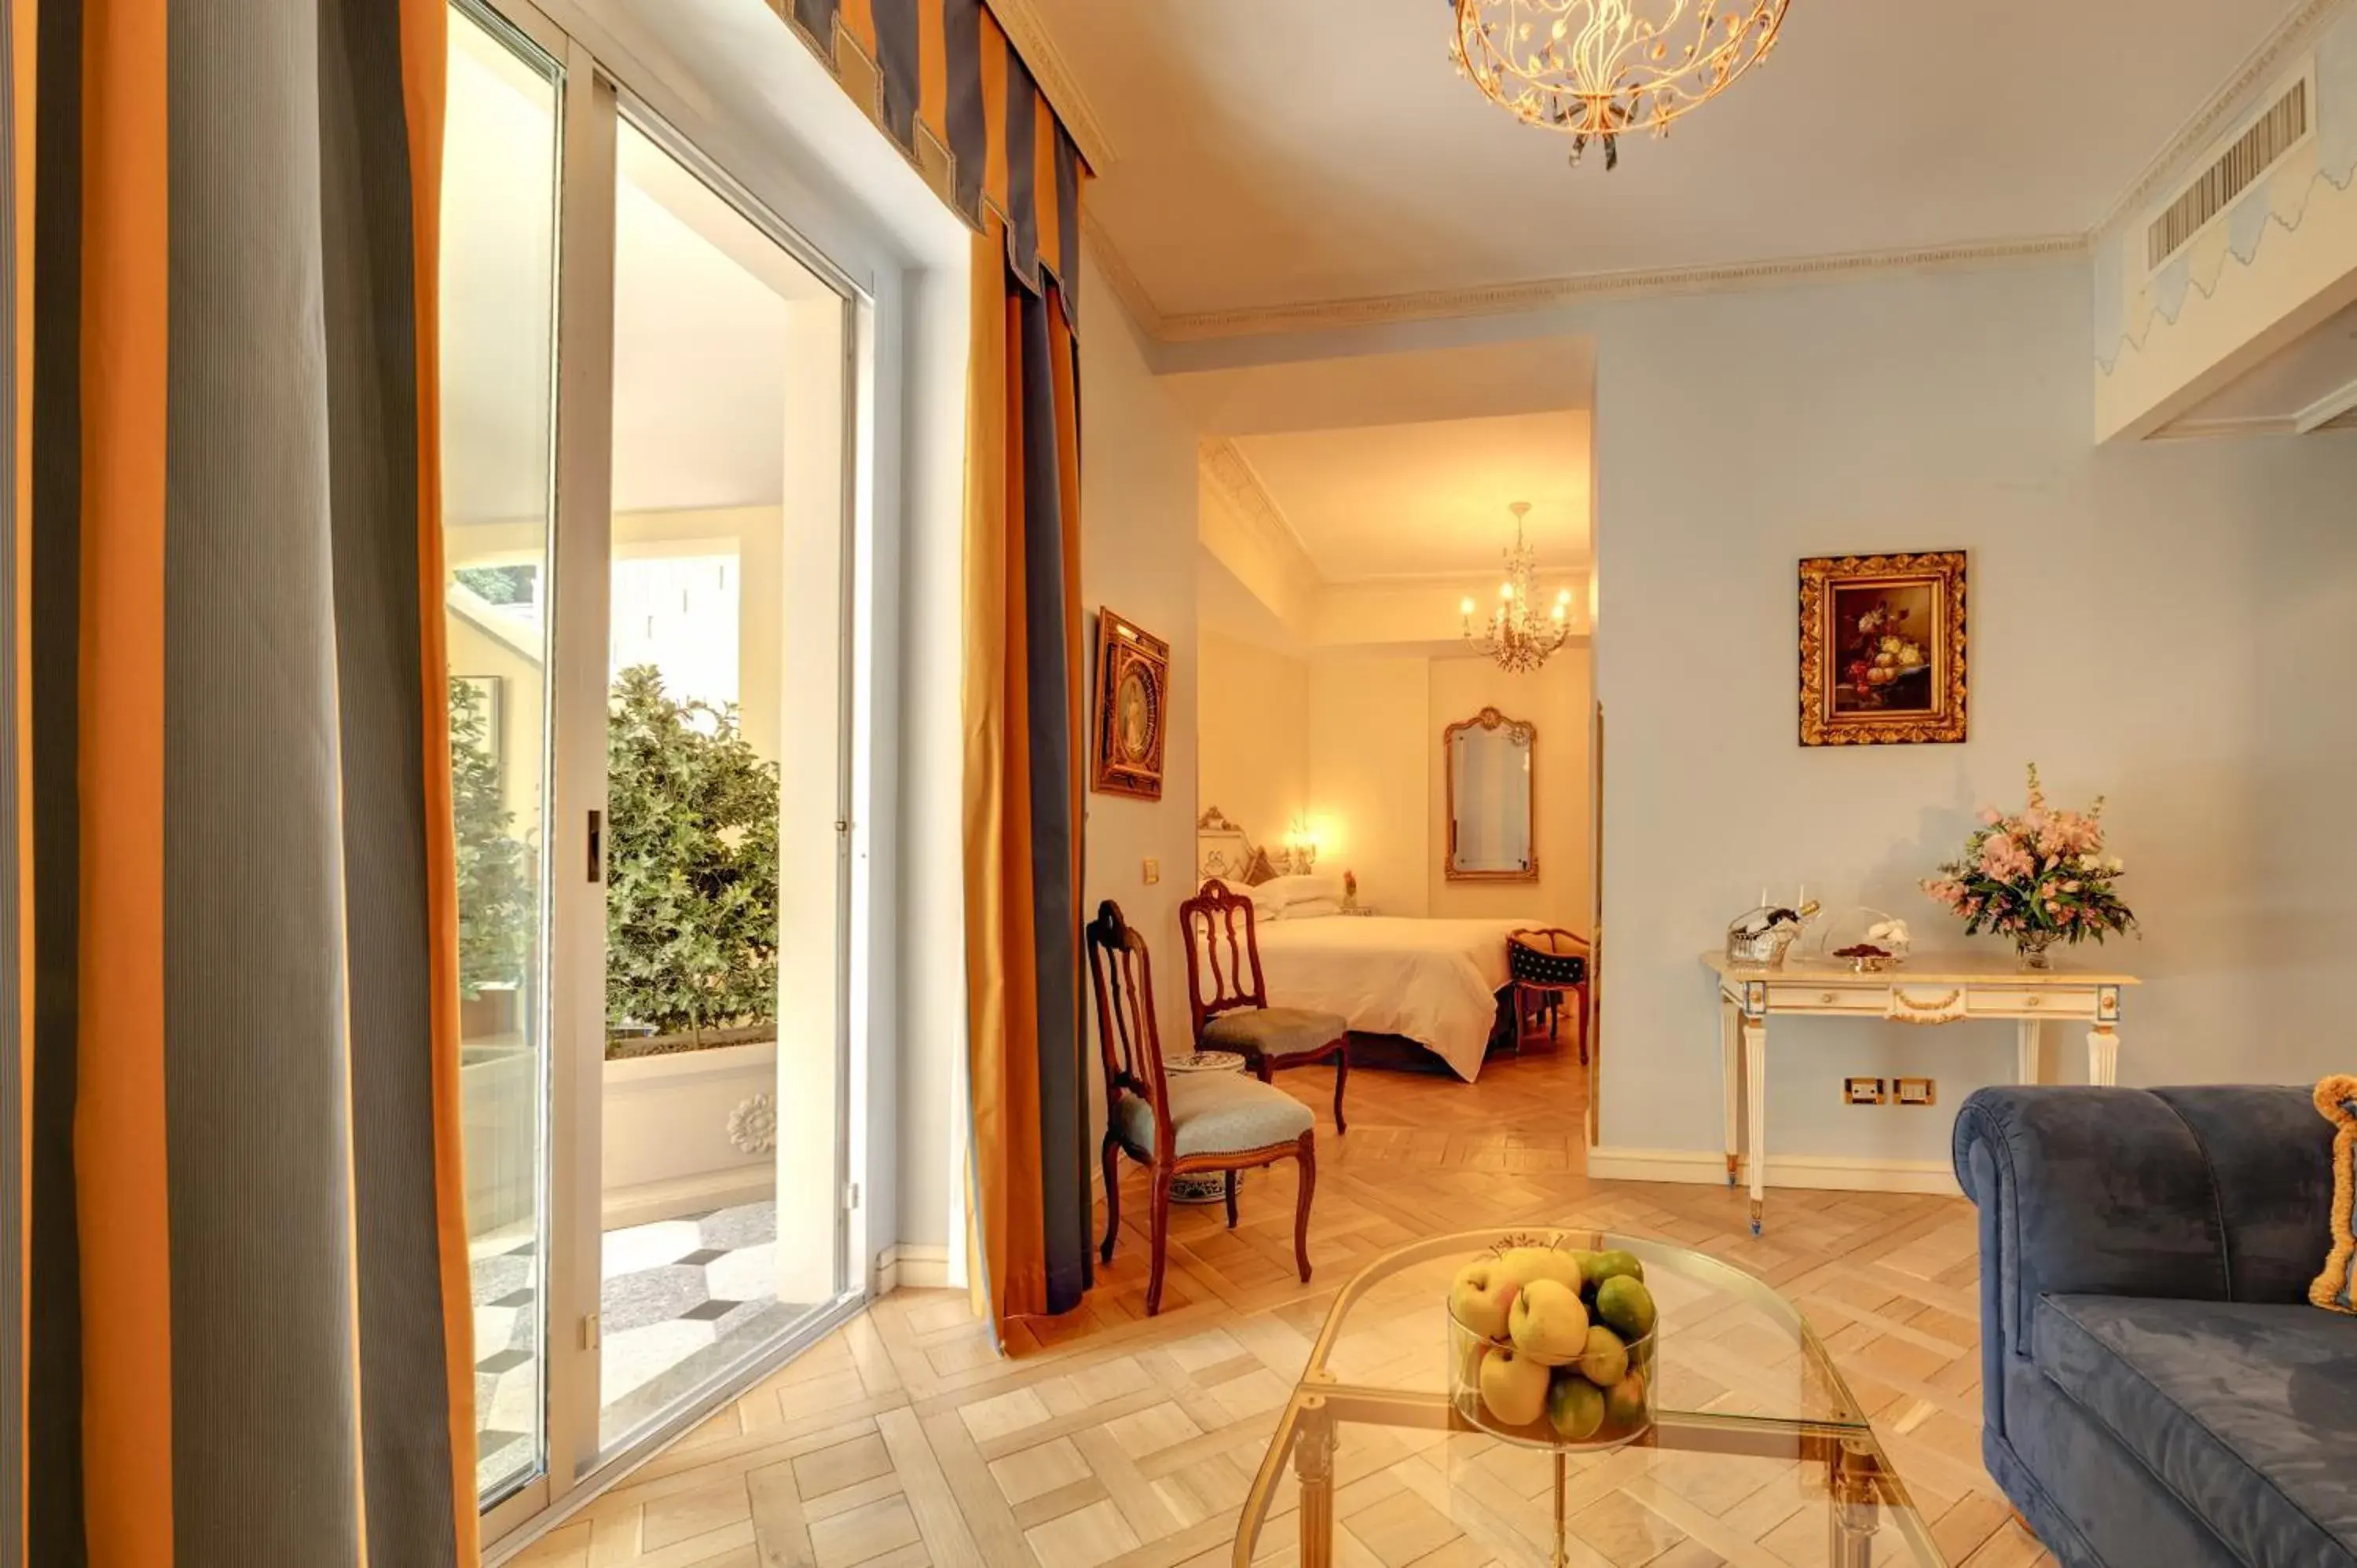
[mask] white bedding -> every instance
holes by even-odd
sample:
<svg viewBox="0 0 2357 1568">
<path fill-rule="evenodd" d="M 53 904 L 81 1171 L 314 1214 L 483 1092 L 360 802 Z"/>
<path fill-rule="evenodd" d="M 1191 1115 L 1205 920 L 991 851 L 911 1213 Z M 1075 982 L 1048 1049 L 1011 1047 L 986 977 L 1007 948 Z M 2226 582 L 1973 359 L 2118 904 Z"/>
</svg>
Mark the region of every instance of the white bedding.
<svg viewBox="0 0 2357 1568">
<path fill-rule="evenodd" d="M 1330 917 L 1259 923 L 1257 940 L 1270 1004 L 1341 1014 L 1354 1031 L 1402 1035 L 1432 1048 L 1463 1079 L 1473 1082 L 1480 1070 L 1496 1015 L 1495 993 L 1508 983 L 1507 934 L 1531 921 Z"/>
</svg>

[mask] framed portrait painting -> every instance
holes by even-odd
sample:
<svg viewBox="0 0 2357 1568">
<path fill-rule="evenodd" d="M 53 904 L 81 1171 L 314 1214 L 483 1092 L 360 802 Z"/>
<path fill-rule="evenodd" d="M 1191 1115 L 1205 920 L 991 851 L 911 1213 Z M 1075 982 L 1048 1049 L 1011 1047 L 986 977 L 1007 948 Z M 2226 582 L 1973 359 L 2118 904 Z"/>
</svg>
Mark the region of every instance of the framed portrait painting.
<svg viewBox="0 0 2357 1568">
<path fill-rule="evenodd" d="M 1169 645 L 1105 607 L 1099 616 L 1095 729 L 1092 788 L 1098 792 L 1157 800 L 1162 798 Z"/>
<path fill-rule="evenodd" d="M 1800 740 L 1805 746 L 1962 743 L 1968 736 L 1967 596 L 1966 556 L 1962 551 L 1803 559 L 1800 564 Z"/>
</svg>

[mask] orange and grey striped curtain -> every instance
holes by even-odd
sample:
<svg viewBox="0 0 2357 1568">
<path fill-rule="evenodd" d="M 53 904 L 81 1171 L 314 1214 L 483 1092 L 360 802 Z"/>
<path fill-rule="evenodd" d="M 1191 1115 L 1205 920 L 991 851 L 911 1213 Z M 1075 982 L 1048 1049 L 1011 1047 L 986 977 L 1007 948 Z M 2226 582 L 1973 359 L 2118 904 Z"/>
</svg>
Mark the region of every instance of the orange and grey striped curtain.
<svg viewBox="0 0 2357 1568">
<path fill-rule="evenodd" d="M 7 1153 L 0 1225 L 0 1568 L 470 1564 L 476 1560 L 471 1369 L 457 1093 L 455 876 L 443 674 L 435 300 L 445 0 L 5 0 L 0 259 L 6 341 L 0 608 L 0 1127 Z"/>
<path fill-rule="evenodd" d="M 1080 438 L 1075 344 L 1084 160 L 985 0 L 771 0 L 941 194 L 974 225 L 964 555 L 964 854 L 974 1289 L 977 1305 L 1001 1331 L 1008 1317 L 1070 1311 L 1091 1283 L 1087 1061 L 1079 988 L 1085 651 L 1080 609 Z"/>
</svg>

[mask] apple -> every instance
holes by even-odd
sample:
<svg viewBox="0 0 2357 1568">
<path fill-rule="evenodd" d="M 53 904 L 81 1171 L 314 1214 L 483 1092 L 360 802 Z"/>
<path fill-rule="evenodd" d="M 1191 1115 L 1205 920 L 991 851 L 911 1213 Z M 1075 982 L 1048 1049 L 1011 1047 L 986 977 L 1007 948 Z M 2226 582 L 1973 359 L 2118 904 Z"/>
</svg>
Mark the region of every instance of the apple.
<svg viewBox="0 0 2357 1568">
<path fill-rule="evenodd" d="M 1492 1348 L 1481 1363 L 1479 1388 L 1484 1403 L 1494 1419 L 1507 1426 L 1524 1426 L 1537 1420 L 1542 1412 L 1549 1389 L 1549 1372 L 1546 1367 L 1507 1348 Z"/>
<path fill-rule="evenodd" d="M 1509 1250 L 1498 1261 L 1517 1286 L 1524 1286 L 1540 1280 L 1552 1281 L 1577 1290 L 1583 1283 L 1583 1273 L 1578 1254 L 1559 1249 L 1537 1247 L 1521 1247 Z"/>
<path fill-rule="evenodd" d="M 1576 1288 L 1552 1280 L 1537 1280 L 1519 1291 L 1510 1311 L 1509 1331 L 1516 1348 L 1525 1356 L 1553 1366 L 1566 1365 L 1579 1359 L 1586 1349 L 1588 1323 L 1586 1309 Z"/>
<path fill-rule="evenodd" d="M 1520 1285 L 1499 1259 L 1485 1258 L 1466 1265 L 1457 1273 L 1448 1296 L 1449 1308 L 1456 1320 L 1469 1331 L 1486 1339 L 1501 1339 L 1506 1337 L 1510 1306 Z"/>
<path fill-rule="evenodd" d="M 1594 1436 L 1602 1424 L 1606 1412 L 1606 1399 L 1601 1391 L 1583 1376 L 1566 1371 L 1556 1375 L 1547 1394 L 1546 1412 L 1551 1426 L 1559 1436 L 1569 1442 L 1583 1442 Z"/>
<path fill-rule="evenodd" d="M 1599 1388 L 1609 1388 L 1621 1381 L 1628 1374 L 1630 1363 L 1629 1352 L 1620 1339 L 1609 1327 L 1592 1325 L 1587 1331 L 1585 1348 L 1577 1362 L 1580 1374 Z"/>
</svg>

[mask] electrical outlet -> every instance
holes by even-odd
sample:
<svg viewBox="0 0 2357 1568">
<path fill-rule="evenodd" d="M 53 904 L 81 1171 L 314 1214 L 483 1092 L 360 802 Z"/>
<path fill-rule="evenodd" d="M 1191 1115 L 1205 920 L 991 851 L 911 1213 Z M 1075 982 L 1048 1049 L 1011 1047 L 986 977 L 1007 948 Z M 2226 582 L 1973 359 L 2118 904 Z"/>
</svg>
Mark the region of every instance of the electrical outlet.
<svg viewBox="0 0 2357 1568">
<path fill-rule="evenodd" d="M 1158 858 L 1147 857 L 1143 860 L 1143 883 L 1147 886 L 1158 884 L 1161 875 Z"/>
<path fill-rule="evenodd" d="M 1886 1099 L 1884 1080 L 1877 1077 L 1851 1077 L 1845 1079 L 1845 1102 L 1851 1105 L 1878 1105 L 1884 1103 Z"/>
<path fill-rule="evenodd" d="M 1899 1078 L 1893 1081 L 1893 1097 L 1898 1104 L 1910 1106 L 1929 1106 L 1936 1104 L 1936 1081 L 1930 1078 Z"/>
</svg>

